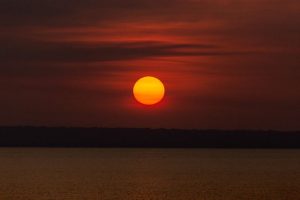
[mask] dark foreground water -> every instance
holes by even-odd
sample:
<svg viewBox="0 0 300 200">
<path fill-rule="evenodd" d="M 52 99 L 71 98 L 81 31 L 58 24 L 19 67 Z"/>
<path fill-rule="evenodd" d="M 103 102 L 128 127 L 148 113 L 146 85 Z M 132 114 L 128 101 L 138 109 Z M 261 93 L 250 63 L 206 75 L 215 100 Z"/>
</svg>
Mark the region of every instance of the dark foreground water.
<svg viewBox="0 0 300 200">
<path fill-rule="evenodd" d="M 103 200 L 185 200 L 220 200 L 235 199 L 240 200 L 247 199 L 252 200 L 257 199 L 268 200 L 293 200 L 300 199 L 300 150 L 251 150 L 199 149 L 76 149 L 24 148 L 0 148 L 0 200 L 92 200 L 96 199 Z"/>
</svg>

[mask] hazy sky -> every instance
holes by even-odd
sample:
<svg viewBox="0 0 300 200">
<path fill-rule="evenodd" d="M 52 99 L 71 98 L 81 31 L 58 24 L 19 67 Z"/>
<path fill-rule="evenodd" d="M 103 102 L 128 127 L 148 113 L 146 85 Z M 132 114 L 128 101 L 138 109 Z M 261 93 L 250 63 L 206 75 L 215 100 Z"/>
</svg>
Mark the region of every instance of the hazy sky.
<svg viewBox="0 0 300 200">
<path fill-rule="evenodd" d="M 201 128 L 258 129 L 300 129 L 300 0 L 132 0 L 1 0 L 0 5 L 0 125 L 92 126 L 125 127 Z M 159 78 L 165 83 L 166 97 L 162 103 L 153 107 L 140 106 L 132 97 L 132 87 L 137 78 L 151 74 Z"/>
</svg>

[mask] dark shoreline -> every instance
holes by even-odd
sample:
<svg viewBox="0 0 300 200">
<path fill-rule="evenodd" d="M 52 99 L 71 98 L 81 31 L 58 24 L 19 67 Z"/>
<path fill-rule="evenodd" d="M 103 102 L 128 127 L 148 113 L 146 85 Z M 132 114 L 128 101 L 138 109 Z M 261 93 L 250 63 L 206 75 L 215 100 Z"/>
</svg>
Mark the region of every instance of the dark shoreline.
<svg viewBox="0 0 300 200">
<path fill-rule="evenodd" d="M 93 147 L 140 148 L 300 148 L 300 131 L 244 130 L 191 130 L 169 129 L 155 129 L 133 128 L 85 128 L 49 127 L 23 127 L 0 127 L 0 147 Z"/>
</svg>

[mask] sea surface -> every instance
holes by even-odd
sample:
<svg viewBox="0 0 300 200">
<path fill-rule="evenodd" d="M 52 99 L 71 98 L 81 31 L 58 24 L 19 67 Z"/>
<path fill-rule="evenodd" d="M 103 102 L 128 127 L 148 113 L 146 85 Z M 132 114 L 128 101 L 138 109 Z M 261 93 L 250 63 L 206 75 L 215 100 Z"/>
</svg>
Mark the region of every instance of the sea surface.
<svg viewBox="0 0 300 200">
<path fill-rule="evenodd" d="M 0 200 L 7 200 L 144 200 L 227 200 L 231 199 L 242 200 L 246 199 L 253 200 L 300 200 L 300 150 L 254 149 L 117 149 L 85 148 L 0 148 Z"/>
</svg>

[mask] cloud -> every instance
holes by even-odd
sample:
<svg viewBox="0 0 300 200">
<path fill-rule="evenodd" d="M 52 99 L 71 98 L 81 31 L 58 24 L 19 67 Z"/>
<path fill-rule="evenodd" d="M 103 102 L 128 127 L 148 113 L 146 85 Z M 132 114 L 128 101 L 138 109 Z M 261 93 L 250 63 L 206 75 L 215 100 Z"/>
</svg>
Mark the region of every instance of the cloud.
<svg viewBox="0 0 300 200">
<path fill-rule="evenodd" d="M 74 24 L 79 25 L 85 25 L 103 21 L 119 19 L 133 19 L 142 16 L 148 16 L 145 18 L 153 18 L 160 13 L 160 16 L 166 15 L 162 13 L 173 13 L 179 10 L 181 4 L 181 9 L 185 7 L 191 8 L 181 1 L 173 1 L 163 0 L 158 2 L 147 0 L 130 0 L 126 1 L 120 0 L 103 1 L 93 0 L 80 0 L 71 2 L 67 0 L 30 0 L 26 1 L 14 0 L 1 0 L 0 17 L 8 20 L 2 20 L 2 26 L 11 26 L 18 25 L 16 26 L 37 25 L 60 26 L 66 25 L 69 26 Z"/>
<path fill-rule="evenodd" d="M 23 43 L 22 41 L 14 42 L 5 41 L 6 44 L 9 48 L 1 50 L 0 58 L 2 63 L 11 61 L 16 62 L 91 62 L 108 61 L 129 60 L 146 58 L 157 57 L 187 56 L 228 55 L 238 54 L 242 52 L 235 52 L 222 50 L 218 46 L 210 44 L 172 44 L 156 42 L 118 42 L 87 44 L 63 42 L 43 42 L 27 41 Z"/>
</svg>

